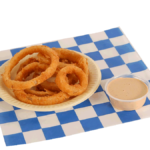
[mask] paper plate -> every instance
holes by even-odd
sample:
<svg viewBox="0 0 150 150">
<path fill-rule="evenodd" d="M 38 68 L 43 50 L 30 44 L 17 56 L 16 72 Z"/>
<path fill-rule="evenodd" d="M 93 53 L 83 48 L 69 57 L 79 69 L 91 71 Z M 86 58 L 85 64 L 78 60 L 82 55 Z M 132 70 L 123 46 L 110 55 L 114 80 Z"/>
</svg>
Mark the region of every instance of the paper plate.
<svg viewBox="0 0 150 150">
<path fill-rule="evenodd" d="M 44 106 L 40 105 L 41 106 L 37 105 L 27 104 L 20 101 L 16 99 L 12 91 L 7 88 L 4 84 L 2 80 L 2 79 L 1 75 L 0 75 L 0 97 L 6 102 L 10 104 L 19 108 L 26 109 L 26 110 L 39 111 L 53 111 L 57 110 L 66 109 L 66 108 L 74 106 L 84 101 L 90 97 L 91 96 L 92 96 L 95 91 L 96 91 L 100 84 L 101 78 L 101 73 L 99 68 L 95 62 L 94 60 L 93 60 L 89 57 L 85 55 L 84 56 L 88 59 L 89 69 L 89 83 L 86 91 L 82 94 L 76 97 L 62 103 L 53 105 L 48 105 Z M 20 64 L 21 63 L 26 59 L 32 56 L 26 56 L 25 58 L 18 63 L 19 64 L 15 66 L 11 73 L 11 77 L 13 80 L 16 75 L 17 70 Z M 6 67 L 9 61 L 9 60 L 3 64 L 0 68 L 0 74 L 4 72 L 5 65 Z M 84 54 L 79 53 L 82 55 Z"/>
</svg>

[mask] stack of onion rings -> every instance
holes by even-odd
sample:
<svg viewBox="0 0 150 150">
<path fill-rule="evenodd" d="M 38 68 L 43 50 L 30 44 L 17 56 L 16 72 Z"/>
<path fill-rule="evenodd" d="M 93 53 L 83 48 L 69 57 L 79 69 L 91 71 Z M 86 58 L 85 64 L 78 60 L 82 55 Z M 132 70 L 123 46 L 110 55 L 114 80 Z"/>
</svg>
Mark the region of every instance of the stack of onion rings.
<svg viewBox="0 0 150 150">
<path fill-rule="evenodd" d="M 50 48 L 47 46 L 41 45 L 36 46 L 32 46 L 24 49 L 19 52 L 11 59 L 6 67 L 4 72 L 2 76 L 4 84 L 10 89 L 12 89 L 17 99 L 25 103 L 37 105 L 51 105 L 61 103 L 71 98 L 72 97 L 77 96 L 83 93 L 87 89 L 89 76 L 88 63 L 86 58 L 78 53 L 71 50 L 60 48 Z M 36 57 L 32 57 L 27 59 L 20 65 L 16 75 L 15 80 L 11 80 L 11 71 L 20 61 L 22 59 L 28 55 L 32 55 L 34 53 L 38 53 Z M 54 78 L 56 79 L 53 81 L 48 81 L 48 79 Z M 27 79 L 30 75 L 32 79 Z"/>
</svg>

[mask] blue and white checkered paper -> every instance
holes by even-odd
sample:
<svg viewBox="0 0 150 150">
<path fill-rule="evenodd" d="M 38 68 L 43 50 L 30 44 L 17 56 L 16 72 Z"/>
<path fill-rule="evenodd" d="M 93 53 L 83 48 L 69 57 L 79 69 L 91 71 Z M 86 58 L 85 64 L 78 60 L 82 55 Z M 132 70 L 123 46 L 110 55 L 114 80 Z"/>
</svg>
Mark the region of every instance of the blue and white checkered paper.
<svg viewBox="0 0 150 150">
<path fill-rule="evenodd" d="M 10 105 L 1 99 L 0 100 L 0 124 L 6 145 L 8 146 L 31 143 L 46 140 L 63 137 L 70 135 L 97 129 L 141 119 L 148 117 L 150 117 L 150 95 L 147 97 L 146 102 L 142 108 L 138 110 L 134 111 L 123 111 L 117 110 L 110 105 L 109 99 L 104 90 L 104 87 L 107 80 L 114 76 L 122 74 L 131 73 L 138 75 L 146 79 L 146 80 L 150 80 L 150 72 L 146 66 L 132 46 L 126 37 L 122 32 L 120 28 L 115 28 L 101 32 L 80 36 L 72 38 L 64 39 L 53 42 L 44 43 L 42 44 L 51 47 L 60 47 L 69 49 L 83 53 L 87 55 L 93 59 L 98 65 L 101 71 L 102 75 L 102 79 L 101 84 L 95 93 L 91 97 L 80 104 L 65 110 L 45 112 L 37 112 L 20 109 Z M 23 48 L 18 48 L 0 52 L 0 65 L 1 65 L 15 54 L 25 47 L 21 47 Z"/>
</svg>

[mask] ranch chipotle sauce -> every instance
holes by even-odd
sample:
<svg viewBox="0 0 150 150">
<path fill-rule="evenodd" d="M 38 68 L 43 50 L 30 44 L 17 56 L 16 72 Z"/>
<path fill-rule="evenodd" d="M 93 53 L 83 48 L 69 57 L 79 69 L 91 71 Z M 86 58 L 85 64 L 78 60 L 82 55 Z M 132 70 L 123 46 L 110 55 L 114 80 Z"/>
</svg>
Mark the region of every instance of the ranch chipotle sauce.
<svg viewBox="0 0 150 150">
<path fill-rule="evenodd" d="M 126 100 L 131 100 L 139 98 L 143 96 L 147 93 L 148 89 L 147 85 L 143 82 L 140 80 L 133 78 L 118 78 L 114 80 L 113 80 L 109 83 L 107 87 L 108 93 L 114 97 L 119 99 Z"/>
</svg>

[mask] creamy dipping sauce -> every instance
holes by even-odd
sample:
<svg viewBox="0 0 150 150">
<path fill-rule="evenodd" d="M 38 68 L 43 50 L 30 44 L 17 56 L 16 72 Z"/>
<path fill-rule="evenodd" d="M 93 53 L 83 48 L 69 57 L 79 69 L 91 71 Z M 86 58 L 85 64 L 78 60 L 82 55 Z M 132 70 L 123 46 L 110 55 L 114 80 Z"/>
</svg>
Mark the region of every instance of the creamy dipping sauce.
<svg viewBox="0 0 150 150">
<path fill-rule="evenodd" d="M 131 78 L 118 78 L 113 80 L 108 84 L 107 89 L 108 93 L 112 96 L 119 99 L 126 100 L 131 100 L 140 98 L 146 94 L 148 92 L 148 88 L 146 84 L 140 80 L 139 79 Z"/>
</svg>

